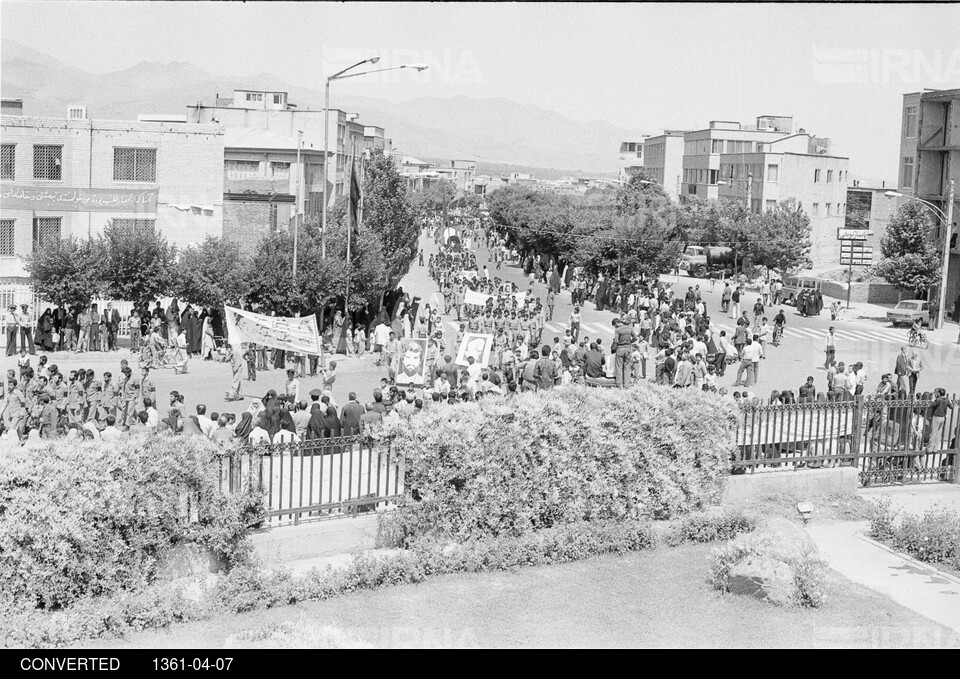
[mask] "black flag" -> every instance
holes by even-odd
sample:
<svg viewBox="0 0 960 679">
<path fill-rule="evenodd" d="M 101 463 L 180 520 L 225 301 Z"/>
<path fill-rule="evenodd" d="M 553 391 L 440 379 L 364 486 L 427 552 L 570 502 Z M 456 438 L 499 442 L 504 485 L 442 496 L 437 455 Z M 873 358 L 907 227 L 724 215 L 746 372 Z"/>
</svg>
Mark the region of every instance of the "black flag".
<svg viewBox="0 0 960 679">
<path fill-rule="evenodd" d="M 352 161 L 351 166 L 350 185 L 348 201 L 349 226 L 353 233 L 358 233 L 359 229 L 359 212 L 361 197 L 361 189 L 356 169 L 356 164 Z"/>
</svg>

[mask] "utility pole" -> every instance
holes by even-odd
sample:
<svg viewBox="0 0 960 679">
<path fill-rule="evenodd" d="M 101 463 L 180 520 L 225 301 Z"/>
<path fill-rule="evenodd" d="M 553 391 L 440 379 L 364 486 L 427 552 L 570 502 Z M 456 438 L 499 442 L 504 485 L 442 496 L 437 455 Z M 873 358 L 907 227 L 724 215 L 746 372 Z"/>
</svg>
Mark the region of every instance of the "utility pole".
<svg viewBox="0 0 960 679">
<path fill-rule="evenodd" d="M 948 184 L 947 203 L 945 212 L 944 237 L 941 278 L 937 320 L 937 328 L 942 328 L 945 324 L 945 312 L 949 269 L 950 247 L 950 239 L 953 222 L 953 207 L 955 196 L 955 180 L 951 179 Z"/>
<path fill-rule="evenodd" d="M 298 244 L 299 230 L 301 215 L 300 205 L 301 201 L 301 186 L 303 177 L 303 173 L 301 159 L 302 131 L 298 131 L 296 163 L 297 165 L 297 183 L 295 193 L 296 197 L 294 227 L 293 260 L 292 272 L 294 283 L 296 283 L 298 263 Z"/>
<path fill-rule="evenodd" d="M 752 173 L 748 173 L 747 178 L 746 204 L 748 212 L 752 212 L 752 191 L 753 177 Z"/>
<path fill-rule="evenodd" d="M 325 84 L 324 117 L 324 151 L 323 164 L 324 176 L 323 195 L 321 241 L 321 255 L 322 259 L 326 259 L 327 212 L 327 206 L 329 199 L 327 188 L 330 183 L 329 160 L 329 108 L 330 86 L 330 79 L 328 78 Z M 335 165 L 333 182 L 336 183 L 336 163 Z"/>
</svg>

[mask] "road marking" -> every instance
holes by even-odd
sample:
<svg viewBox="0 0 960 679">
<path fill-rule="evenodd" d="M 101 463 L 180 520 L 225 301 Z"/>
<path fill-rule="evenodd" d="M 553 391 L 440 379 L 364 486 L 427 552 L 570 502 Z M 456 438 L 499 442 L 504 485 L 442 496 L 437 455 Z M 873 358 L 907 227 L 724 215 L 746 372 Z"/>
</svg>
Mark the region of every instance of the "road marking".
<svg viewBox="0 0 960 679">
<path fill-rule="evenodd" d="M 551 331 L 552 332 L 563 332 L 560 328 L 549 322 L 545 322 L 544 324 L 544 328 Z"/>
</svg>

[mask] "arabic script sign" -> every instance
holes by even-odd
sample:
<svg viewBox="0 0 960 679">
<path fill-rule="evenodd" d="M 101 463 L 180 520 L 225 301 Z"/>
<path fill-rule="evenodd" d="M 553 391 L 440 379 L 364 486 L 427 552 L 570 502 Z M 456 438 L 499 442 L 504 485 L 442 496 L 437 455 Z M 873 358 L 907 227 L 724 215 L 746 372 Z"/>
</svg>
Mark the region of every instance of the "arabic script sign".
<svg viewBox="0 0 960 679">
<path fill-rule="evenodd" d="M 4 185 L 0 191 L 0 207 L 13 210 L 41 210 L 75 212 L 157 213 L 158 190 L 78 188 L 50 188 L 22 187 L 14 185 Z"/>
<path fill-rule="evenodd" d="M 245 343 L 254 343 L 258 345 L 290 351 L 316 355 L 321 354 L 321 341 L 314 315 L 299 317 L 286 317 L 268 316 L 225 306 L 228 336 L 230 344 L 235 347 Z"/>
</svg>

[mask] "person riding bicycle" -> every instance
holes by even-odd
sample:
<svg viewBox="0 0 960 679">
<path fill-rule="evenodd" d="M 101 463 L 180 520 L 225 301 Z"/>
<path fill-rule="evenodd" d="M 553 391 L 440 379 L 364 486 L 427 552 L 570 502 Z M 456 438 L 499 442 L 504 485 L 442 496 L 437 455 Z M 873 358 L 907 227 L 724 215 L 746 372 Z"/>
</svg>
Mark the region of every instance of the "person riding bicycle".
<svg viewBox="0 0 960 679">
<path fill-rule="evenodd" d="M 774 318 L 774 329 L 773 336 L 774 344 L 778 345 L 786 323 L 786 318 L 783 309 L 780 309 L 778 313 Z"/>
<path fill-rule="evenodd" d="M 913 323 L 910 330 L 909 337 L 919 339 L 923 338 L 922 327 L 922 322 L 918 317 Z"/>
</svg>

